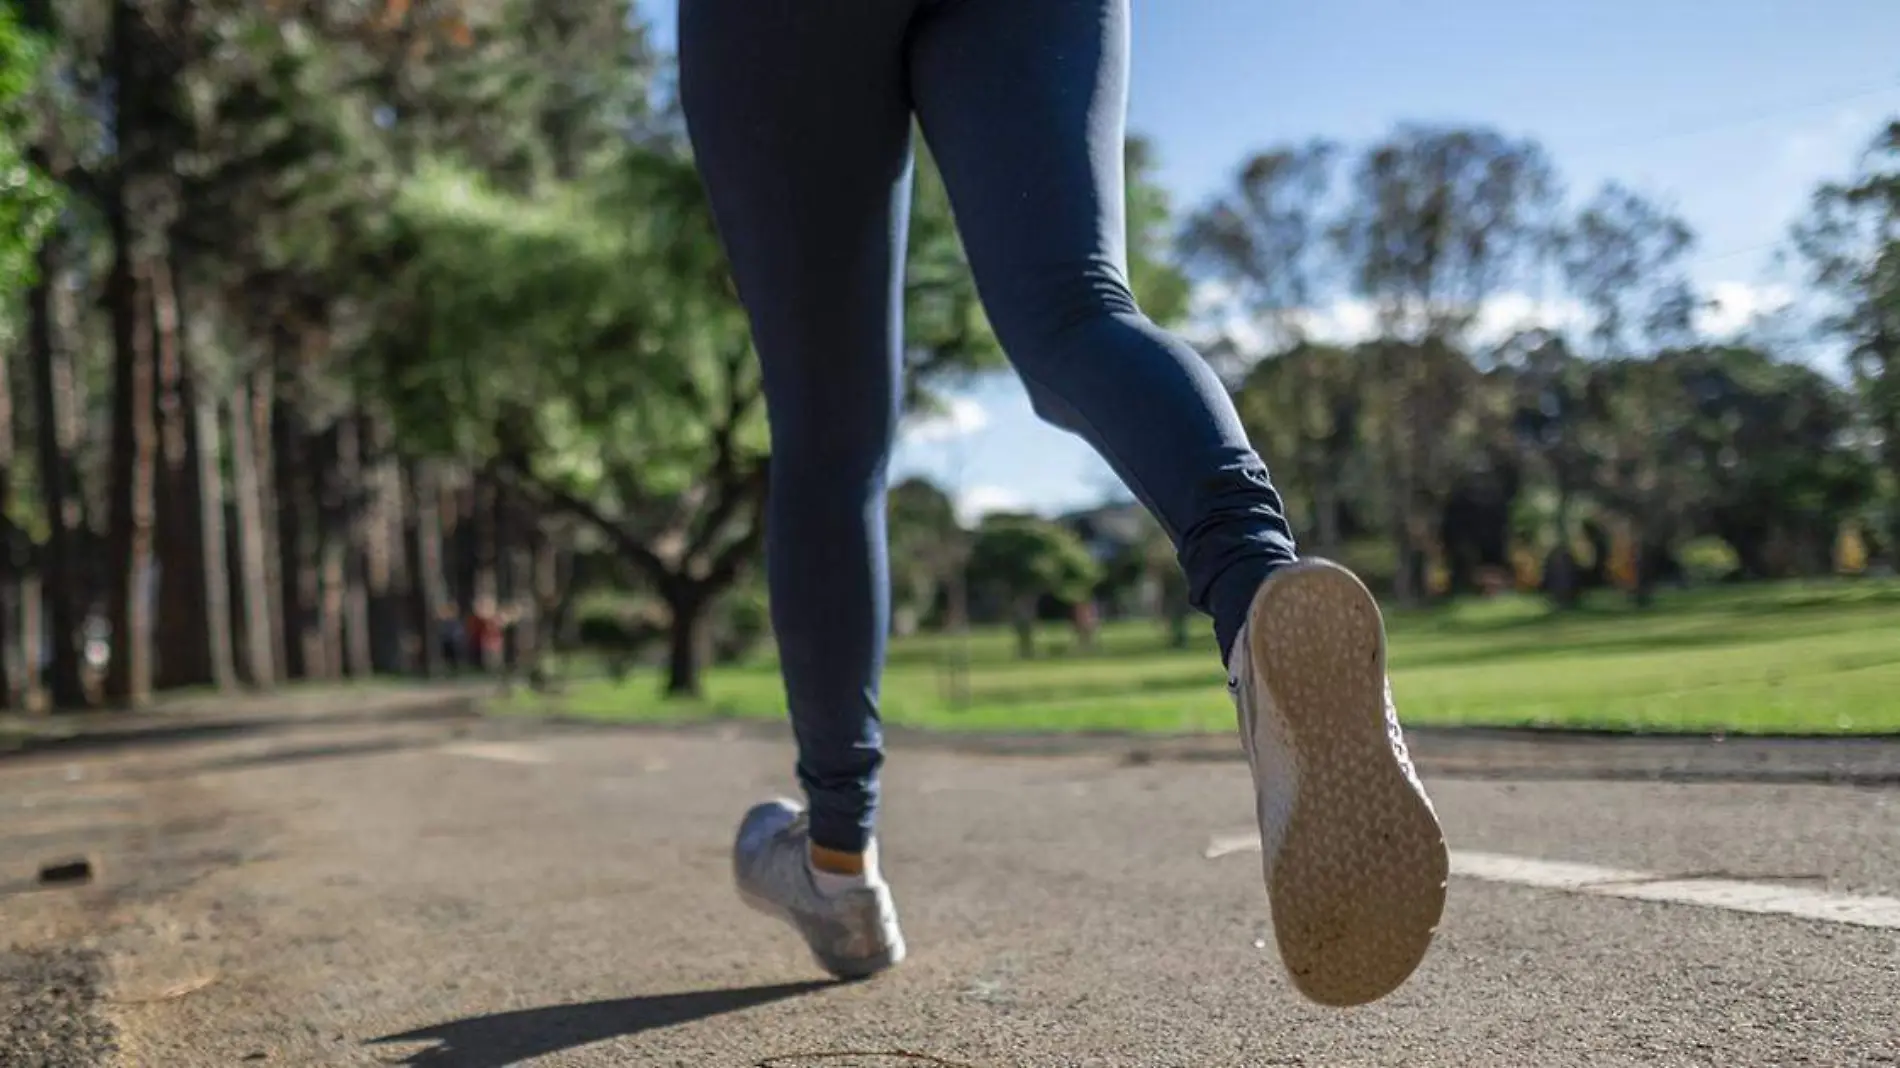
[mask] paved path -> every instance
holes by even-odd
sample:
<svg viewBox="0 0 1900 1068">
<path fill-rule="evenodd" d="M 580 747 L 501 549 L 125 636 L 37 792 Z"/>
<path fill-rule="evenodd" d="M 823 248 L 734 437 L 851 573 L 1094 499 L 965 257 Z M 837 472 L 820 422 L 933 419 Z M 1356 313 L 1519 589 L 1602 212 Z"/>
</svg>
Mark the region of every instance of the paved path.
<svg viewBox="0 0 1900 1068">
<path fill-rule="evenodd" d="M 1241 764 L 1097 755 L 969 755 L 938 746 L 906 745 L 891 761 L 886 856 L 914 954 L 902 969 L 869 985 L 825 985 L 790 935 L 741 907 L 728 888 L 726 844 L 732 821 L 751 799 L 789 787 L 784 742 L 735 732 L 585 731 L 478 722 L 332 723 L 152 750 L 46 755 L 0 763 L 0 924 L 16 948 L 0 959 L 0 1016 L 41 1022 L 0 1026 L 0 1063 L 102 1064 L 85 1044 L 115 1041 L 127 1065 L 584 1065 L 905 1068 L 916 1065 L 1348 1065 L 1352 1066 L 1900 1065 L 1900 930 L 1862 923 L 1900 893 L 1900 790 L 1879 786 L 1469 778 L 1449 759 L 1432 783 L 1461 862 L 1441 940 L 1415 980 L 1380 1006 L 1341 1014 L 1297 1001 L 1273 961 Z M 76 850 L 101 858 L 103 878 L 82 890 L 32 889 L 32 864 Z M 1654 901 L 1607 894 L 1602 879 L 1555 863 L 1676 880 Z M 1712 878 L 1736 885 L 1767 913 L 1673 903 Z M 1782 915 L 1788 899 L 1847 902 L 1846 923 Z"/>
</svg>

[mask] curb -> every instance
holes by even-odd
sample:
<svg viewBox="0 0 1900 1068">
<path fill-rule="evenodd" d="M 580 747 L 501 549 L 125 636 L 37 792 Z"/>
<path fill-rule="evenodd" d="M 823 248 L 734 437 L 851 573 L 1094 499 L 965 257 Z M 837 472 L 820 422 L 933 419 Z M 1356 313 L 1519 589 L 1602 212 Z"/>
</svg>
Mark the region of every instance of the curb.
<svg viewBox="0 0 1900 1068">
<path fill-rule="evenodd" d="M 1588 781 L 1815 785 L 1900 789 L 1900 735 L 1778 736 L 1624 734 L 1602 731 L 1570 732 L 1539 728 L 1419 727 L 1407 729 L 1408 746 L 1421 774 L 1439 778 L 1484 781 Z M 1236 738 L 1225 735 L 1145 735 L 1112 732 L 1014 734 L 940 731 L 894 726 L 884 729 L 891 750 L 939 752 L 1001 759 L 1083 757 L 1107 758 L 1126 766 L 1239 762 L 1245 758 Z M 488 718 L 570 731 L 628 733 L 790 743 L 792 734 L 785 722 L 733 717 L 619 723 L 562 713 L 486 712 Z"/>
</svg>

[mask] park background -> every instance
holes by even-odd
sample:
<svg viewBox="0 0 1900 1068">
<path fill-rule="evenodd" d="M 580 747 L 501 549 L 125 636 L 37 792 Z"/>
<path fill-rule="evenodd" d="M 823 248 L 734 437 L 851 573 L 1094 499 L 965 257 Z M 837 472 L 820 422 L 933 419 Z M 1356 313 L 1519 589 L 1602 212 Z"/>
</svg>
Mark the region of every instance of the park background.
<svg viewBox="0 0 1900 1068">
<path fill-rule="evenodd" d="M 0 707 L 42 714 L 141 707 L 175 696 L 489 672 L 523 685 L 504 707 L 619 719 L 781 714 L 760 556 L 768 444 L 754 362 L 673 99 L 666 12 L 600 2 L 12 0 L 0 21 Z M 1894 17 L 1861 4 L 1822 5 L 1795 30 L 1769 32 L 1773 3 L 1741 4 L 1720 26 L 1660 12 L 1613 42 L 1551 16 L 1506 26 L 1476 11 L 1430 94 L 1395 60 L 1406 26 L 1279 25 L 1239 4 L 1144 14 L 1129 168 L 1132 280 L 1149 314 L 1191 336 L 1223 376 L 1288 501 L 1304 548 L 1355 566 L 1389 605 L 1395 689 L 1416 722 L 1712 732 L 1862 733 L 1900 730 L 1900 583 L 1900 80 L 1874 47 Z M 944 729 L 1207 731 L 1231 724 L 1207 627 L 1187 611 L 1179 572 L 1153 524 L 1054 430 L 1029 429 L 968 277 L 940 181 L 921 159 L 908 275 L 910 397 L 891 498 L 895 631 L 886 718 Z M 1566 44 L 1588 77 L 1513 48 L 1526 35 Z M 1701 158 L 1700 172 L 1648 164 L 1673 152 Z M 1714 81 L 1734 103 L 1711 109 L 1692 89 Z M 1486 97 L 1464 71 L 1497 59 Z M 1206 70 L 1256 70 L 1223 90 Z"/>
</svg>

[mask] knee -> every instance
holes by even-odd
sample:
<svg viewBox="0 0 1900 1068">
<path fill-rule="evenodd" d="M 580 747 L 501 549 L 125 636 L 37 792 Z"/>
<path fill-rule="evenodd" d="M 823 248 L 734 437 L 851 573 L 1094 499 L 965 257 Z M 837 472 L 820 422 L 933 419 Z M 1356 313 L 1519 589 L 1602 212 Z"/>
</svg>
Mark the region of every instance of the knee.
<svg viewBox="0 0 1900 1068">
<path fill-rule="evenodd" d="M 1063 394 L 1089 360 L 1113 360 L 1126 345 L 1121 336 L 1142 330 L 1144 322 L 1134 297 L 1120 271 L 1106 264 L 1071 269 L 1017 286 L 992 308 L 991 317 L 998 339 L 1012 365 L 1017 368 L 1037 417 L 1052 425 L 1078 434 L 1087 431 L 1076 410 Z"/>
<path fill-rule="evenodd" d="M 1035 361 L 1063 347 L 1066 338 L 1095 324 L 1141 314 L 1124 272 L 1112 263 L 1090 261 L 1032 273 L 1026 272 L 985 301 L 999 340 L 1014 362 Z"/>
<path fill-rule="evenodd" d="M 863 404 L 863 398 L 838 396 L 829 403 L 814 403 L 783 412 L 774 407 L 770 422 L 771 454 L 771 479 L 775 486 L 795 485 L 800 494 L 836 497 L 863 492 L 863 488 L 880 480 L 895 444 L 897 413 Z"/>
</svg>

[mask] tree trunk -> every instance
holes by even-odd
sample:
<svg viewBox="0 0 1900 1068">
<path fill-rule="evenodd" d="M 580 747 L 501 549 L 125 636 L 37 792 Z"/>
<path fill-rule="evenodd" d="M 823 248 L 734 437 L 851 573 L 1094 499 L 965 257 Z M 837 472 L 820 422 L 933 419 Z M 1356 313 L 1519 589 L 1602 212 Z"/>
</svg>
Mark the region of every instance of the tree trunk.
<svg viewBox="0 0 1900 1068">
<path fill-rule="evenodd" d="M 345 509 L 332 553 L 340 561 L 343 673 L 351 678 L 368 678 L 373 672 L 367 571 L 371 525 L 374 517 L 364 498 L 369 489 L 364 474 L 362 448 L 362 417 L 350 416 L 337 425 L 336 480 Z"/>
<path fill-rule="evenodd" d="M 1417 556 L 1409 534 L 1402 519 L 1397 523 L 1393 538 L 1394 560 L 1393 589 L 1394 599 L 1403 605 L 1414 606 L 1422 601 L 1423 585 L 1422 576 L 1418 575 L 1413 563 Z"/>
<path fill-rule="evenodd" d="M 513 486 L 504 479 L 490 478 L 493 489 L 493 521 L 496 567 L 495 583 L 499 614 L 503 620 L 503 667 L 512 674 L 524 670 L 534 654 L 539 615 L 539 599 L 536 584 L 536 547 L 543 536 L 533 525 Z"/>
<path fill-rule="evenodd" d="M 436 487 L 443 534 L 442 538 L 444 579 L 447 595 L 461 618 L 466 618 L 475 607 L 478 566 L 471 505 L 473 491 L 460 470 L 438 466 Z"/>
<path fill-rule="evenodd" d="M 18 617 L 21 609 L 20 581 L 27 568 L 24 537 L 14 526 L 11 519 L 14 460 L 14 427 L 11 382 L 13 349 L 0 343 L 0 710 L 23 707 L 26 696 L 20 684 L 30 643 Z"/>
<path fill-rule="evenodd" d="M 670 593 L 666 600 L 670 611 L 668 675 L 666 695 L 673 698 L 699 698 L 703 696 L 703 667 L 708 658 L 710 633 L 709 599 L 703 591 L 682 582 L 683 588 Z"/>
<path fill-rule="evenodd" d="M 341 478 L 340 433 L 342 426 L 338 424 L 316 438 L 314 451 L 320 465 L 315 477 L 316 507 L 316 554 L 318 578 L 318 627 L 322 652 L 318 677 L 339 680 L 345 675 L 345 636 L 346 562 L 348 535 L 343 497 L 348 491 Z"/>
<path fill-rule="evenodd" d="M 277 540 L 281 559 L 279 585 L 285 641 L 285 678 L 322 678 L 325 661 L 321 632 L 318 625 L 319 563 L 316 541 L 315 495 L 310 484 L 312 459 L 294 396 L 289 396 L 293 383 L 290 375 L 280 375 L 270 420 L 273 439 L 273 484 L 277 508 Z"/>
<path fill-rule="evenodd" d="M 1171 571 L 1162 576 L 1162 609 L 1167 621 L 1170 647 L 1178 649 L 1186 648 L 1189 643 L 1189 620 L 1192 609 L 1187 581 L 1179 567 L 1171 561 L 1166 565 Z"/>
<path fill-rule="evenodd" d="M 498 547 L 496 487 L 494 480 L 478 472 L 473 479 L 468 494 L 469 507 L 462 513 L 465 518 L 463 524 L 469 531 L 471 543 L 469 580 L 470 602 L 477 612 L 487 611 L 499 617 L 501 608 L 498 581 Z M 477 651 L 483 671 L 493 672 L 500 669 L 502 651 L 490 646 Z"/>
<path fill-rule="evenodd" d="M 1632 537 L 1632 550 L 1633 557 L 1631 597 L 1632 604 L 1639 609 L 1646 609 L 1654 605 L 1658 572 L 1662 557 L 1661 546 L 1637 532 Z"/>
<path fill-rule="evenodd" d="M 287 574 L 287 561 L 280 539 L 280 496 L 278 488 L 278 434 L 274 417 L 278 409 L 276 370 L 268 362 L 258 367 L 251 378 L 249 393 L 250 440 L 253 446 L 253 468 L 257 481 L 256 500 L 260 516 L 258 527 L 263 554 L 265 581 L 259 600 L 265 608 L 270 635 L 271 661 L 276 682 L 293 677 L 290 667 L 290 619 L 283 592 Z"/>
<path fill-rule="evenodd" d="M 107 603 L 112 645 L 105 685 L 106 700 L 120 708 L 137 709 L 148 703 L 151 683 L 153 516 L 157 438 L 154 415 L 154 374 L 149 294 L 144 271 L 132 261 L 131 233 L 126 204 L 114 203 L 108 217 L 115 251 L 108 284 L 115 367 L 113 409 L 109 559 L 114 570 Z"/>
<path fill-rule="evenodd" d="M 423 673 L 430 678 L 442 675 L 445 660 L 438 631 L 447 602 L 443 595 L 442 542 L 438 494 L 432 468 L 427 462 L 411 461 L 404 464 L 404 483 L 410 506 L 405 509 L 404 548 L 411 579 L 411 616 L 420 641 L 419 658 Z"/>
<path fill-rule="evenodd" d="M 20 687 L 23 697 L 23 707 L 30 710 L 42 707 L 42 662 L 46 646 L 46 629 L 44 615 L 44 587 L 37 573 L 22 576 L 19 589 L 20 609 L 19 613 L 22 653 Z"/>
<path fill-rule="evenodd" d="M 548 651 L 557 651 L 571 647 L 574 639 L 575 611 L 580 599 L 577 595 L 579 584 L 577 575 L 580 565 L 579 557 L 572 549 L 557 547 L 556 574 L 553 602 L 545 628 Z"/>
<path fill-rule="evenodd" d="M 241 676 L 248 685 L 261 689 L 272 687 L 276 680 L 275 644 L 273 633 L 264 503 L 259 473 L 259 450 L 254 435 L 254 408 L 250 382 L 240 382 L 227 407 L 230 434 L 236 535 L 234 539 L 241 600 Z"/>
<path fill-rule="evenodd" d="M 1546 559 L 1544 584 L 1554 605 L 1562 609 L 1575 608 L 1581 602 L 1581 585 L 1576 558 L 1571 549 L 1571 506 L 1569 489 L 1559 481 L 1555 512 L 1556 546 Z"/>
<path fill-rule="evenodd" d="M 402 546 L 404 504 L 400 471 L 394 455 L 387 422 L 366 412 L 358 416 L 368 495 L 362 550 L 372 670 L 379 673 L 404 674 L 413 671 L 414 656 L 410 639 L 415 629 L 407 618 L 411 600 L 408 594 L 409 570 Z"/>
<path fill-rule="evenodd" d="M 1330 558 L 1338 553 L 1342 545 L 1340 517 L 1340 496 L 1337 485 L 1332 480 L 1338 476 L 1337 470 L 1326 474 L 1317 479 L 1313 489 L 1317 547 L 1320 555 Z"/>
<path fill-rule="evenodd" d="M 495 609 L 500 630 L 499 669 L 510 674 L 519 662 L 521 622 L 520 578 L 521 568 L 509 487 L 498 479 L 489 476 L 486 481 L 490 488 L 489 527 L 491 531 Z"/>
<path fill-rule="evenodd" d="M 1019 602 L 1013 607 L 1012 618 L 1017 641 L 1017 651 L 1020 659 L 1033 659 L 1035 655 L 1035 643 L 1034 639 L 1035 625 L 1034 597 L 1024 602 Z"/>
<path fill-rule="evenodd" d="M 532 551 L 531 576 L 530 619 L 524 623 L 522 646 L 523 669 L 532 678 L 544 677 L 543 662 L 556 648 L 562 603 L 562 572 L 563 554 L 559 544 L 545 532 L 537 530 Z"/>
<path fill-rule="evenodd" d="M 210 629 L 212 682 L 220 691 L 231 689 L 236 683 L 232 603 L 229 560 L 225 528 L 226 510 L 218 407 L 211 390 L 198 383 L 188 382 L 188 394 L 198 446 L 197 451 L 203 575 L 206 583 L 207 621 Z"/>
<path fill-rule="evenodd" d="M 77 556 L 82 518 L 81 504 L 73 488 L 73 456 L 81 436 L 72 359 L 60 336 L 59 285 L 63 277 L 57 235 L 44 242 L 36 257 L 38 280 L 29 295 L 29 351 L 33 368 L 40 498 L 49 528 L 41 556 L 41 603 L 47 619 L 50 654 L 49 701 L 57 709 L 81 709 L 90 703 L 85 684 L 80 639 L 84 603 Z"/>
<path fill-rule="evenodd" d="M 212 620 L 211 588 L 223 579 L 222 538 L 213 546 L 210 533 L 221 528 L 221 507 L 218 469 L 212 466 L 207 483 L 195 395 L 183 357 L 172 275 L 166 263 L 157 260 L 149 266 L 156 379 L 154 415 L 157 433 L 156 555 L 158 571 L 157 616 L 165 623 L 155 634 L 154 686 L 160 689 L 229 684 L 228 619 Z M 225 647 L 224 663 L 219 665 L 214 645 Z"/>
<path fill-rule="evenodd" d="M 1882 449 L 1891 481 L 1890 485 L 1900 486 L 1900 413 L 1895 413 L 1891 407 L 1885 417 L 1879 420 L 1885 439 Z M 1890 519 L 1886 533 L 1885 556 L 1890 566 L 1900 572 L 1900 507 L 1889 507 L 1888 512 Z M 1900 367 L 1896 367 L 1889 361 L 1888 376 L 1900 375 Z"/>
<path fill-rule="evenodd" d="M 18 622 L 21 611 L 19 569 L 9 567 L 5 574 L 0 574 L 0 711 L 25 708 L 26 695 L 21 685 L 24 666 L 25 632 Z"/>
</svg>

